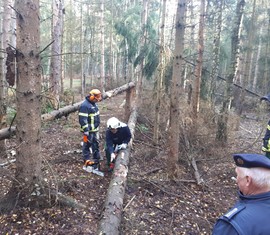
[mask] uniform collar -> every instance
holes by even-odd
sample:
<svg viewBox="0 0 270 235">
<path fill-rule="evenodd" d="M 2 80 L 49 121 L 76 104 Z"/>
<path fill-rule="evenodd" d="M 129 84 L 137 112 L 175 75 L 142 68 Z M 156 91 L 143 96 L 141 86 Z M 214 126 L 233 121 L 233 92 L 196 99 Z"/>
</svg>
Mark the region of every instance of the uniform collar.
<svg viewBox="0 0 270 235">
<path fill-rule="evenodd" d="M 270 191 L 268 192 L 258 194 L 254 195 L 244 195 L 239 191 L 238 190 L 238 195 L 241 200 L 252 200 L 265 199 L 270 198 Z"/>
</svg>

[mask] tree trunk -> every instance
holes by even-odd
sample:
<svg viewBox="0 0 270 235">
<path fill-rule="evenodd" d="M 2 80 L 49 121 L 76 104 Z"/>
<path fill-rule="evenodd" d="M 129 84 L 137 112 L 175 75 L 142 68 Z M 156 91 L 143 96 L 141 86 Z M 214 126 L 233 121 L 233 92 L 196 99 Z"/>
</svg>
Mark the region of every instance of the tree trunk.
<svg viewBox="0 0 270 235">
<path fill-rule="evenodd" d="M 232 34 L 231 39 L 231 61 L 230 66 L 227 77 L 226 84 L 225 96 L 223 102 L 220 114 L 218 118 L 218 127 L 216 135 L 216 140 L 223 144 L 227 144 L 228 134 L 228 127 L 227 129 L 228 121 L 229 109 L 231 104 L 232 94 L 232 90 L 233 82 L 237 65 L 239 42 L 240 35 L 239 34 L 243 13 L 245 2 L 244 0 L 238 0 L 236 8 L 236 14 L 233 26 Z"/>
<path fill-rule="evenodd" d="M 213 48 L 213 52 L 212 69 L 210 75 L 210 87 L 208 96 L 209 96 L 211 103 L 212 108 L 214 108 L 215 101 L 216 83 L 216 79 L 218 76 L 220 56 L 220 39 L 222 24 L 222 16 L 223 0 L 219 0 L 221 1 L 217 1 L 218 6 L 217 7 L 217 13 L 216 28 L 214 36 Z"/>
<path fill-rule="evenodd" d="M 262 46 L 262 26 L 259 31 L 259 42 L 257 48 L 257 52 L 255 66 L 254 77 L 252 86 L 252 90 L 256 92 L 257 91 L 257 87 L 259 72 L 260 62 Z"/>
<path fill-rule="evenodd" d="M 176 174 L 178 158 L 180 153 L 179 148 L 179 137 L 180 131 L 179 120 L 181 120 L 180 109 L 180 95 L 181 89 L 182 71 L 184 43 L 185 25 L 186 0 L 179 0 L 177 9 L 176 18 L 175 44 L 172 80 L 170 102 L 170 122 L 168 143 L 169 149 L 169 154 L 167 158 L 168 166 L 168 172 L 172 179 Z"/>
<path fill-rule="evenodd" d="M 101 10 L 100 23 L 101 29 L 100 34 L 101 52 L 100 50 L 101 56 L 100 61 L 101 59 L 100 68 L 100 88 L 102 91 L 103 93 L 105 90 L 105 33 L 104 16 L 104 0 L 101 0 L 100 3 L 100 12 Z"/>
<path fill-rule="evenodd" d="M 53 14 L 52 21 L 52 37 L 53 41 L 52 48 L 51 69 L 51 73 L 50 80 L 51 90 L 54 98 L 53 101 L 53 105 L 54 109 L 58 109 L 59 108 L 60 98 L 60 88 L 62 71 L 61 56 L 61 47 L 62 49 L 61 43 L 63 23 L 63 9 L 62 0 L 52 1 Z"/>
<path fill-rule="evenodd" d="M 234 99 L 236 104 L 236 110 L 239 117 L 242 113 L 243 109 L 243 103 L 245 99 L 246 94 L 245 90 L 246 86 L 249 90 L 252 86 L 251 75 L 252 67 L 252 63 L 254 52 L 254 37 L 256 33 L 256 27 L 254 27 L 257 18 L 255 13 L 256 9 L 256 0 L 254 0 L 253 3 L 252 16 L 250 20 L 250 24 L 248 28 L 248 35 L 247 40 L 245 40 L 246 43 L 245 47 L 246 55 L 243 67 L 243 79 L 240 80 L 240 84 L 245 89 L 241 89 L 240 95 L 239 96 L 239 91 L 238 89 L 235 93 Z M 239 70 L 238 74 L 242 74 L 241 73 L 239 66 L 238 65 Z M 243 26 L 239 28 L 243 28 Z"/>
<path fill-rule="evenodd" d="M 17 64 L 18 78 L 16 83 L 17 113 L 17 140 L 20 146 L 17 150 L 17 157 L 15 177 L 17 181 L 14 181 L 10 190 L 1 204 L 2 209 L 12 209 L 15 205 L 24 206 L 35 206 L 40 203 L 35 197 L 42 192 L 41 181 L 41 145 L 40 147 L 41 139 L 40 135 L 41 129 L 41 110 L 40 105 L 41 85 L 40 58 L 39 54 L 40 50 L 39 13 L 39 0 L 28 1 L 16 0 L 15 5 L 17 16 Z"/>
<path fill-rule="evenodd" d="M 140 40 L 140 52 L 138 53 L 143 53 L 143 49 L 145 45 L 146 41 L 146 25 L 148 14 L 148 0 L 143 0 L 143 6 L 141 14 L 141 32 L 142 32 Z M 140 70 L 137 84 L 136 89 L 137 87 L 137 94 L 136 99 L 137 97 L 136 103 L 138 106 L 139 108 L 141 104 L 141 99 L 143 79 L 144 75 L 143 76 L 144 59 L 142 59 L 140 63 Z"/>
<path fill-rule="evenodd" d="M 270 44 L 269 40 L 267 40 L 266 45 L 265 52 L 264 67 L 263 72 L 264 70 L 263 77 L 263 89 L 264 87 L 263 93 L 266 94 L 270 91 L 268 90 L 269 84 L 269 63 L 270 59 L 269 58 L 269 50 Z M 270 38 L 270 11 L 269 9 L 267 16 L 268 14 L 267 31 L 267 38 Z"/>
<path fill-rule="evenodd" d="M 69 54 L 70 52 L 69 61 L 69 66 L 68 71 L 70 82 L 70 88 L 72 91 L 73 85 L 73 52 L 73 31 L 74 31 L 72 22 L 70 23 L 70 27 L 71 28 L 67 29 L 68 35 L 67 35 L 69 43 Z M 75 18 L 75 16 L 73 12 L 73 8 L 74 4 L 73 5 L 73 0 L 70 0 L 69 3 L 69 9 L 70 7 L 69 14 L 71 19 L 74 18 Z M 85 97 L 84 96 L 84 94 L 81 94 L 81 98 Z"/>
<path fill-rule="evenodd" d="M 160 120 L 162 108 L 161 105 L 161 101 L 163 93 L 164 80 L 165 62 L 165 52 L 164 54 L 165 46 L 164 40 L 165 32 L 165 26 L 166 6 L 166 1 L 168 0 L 163 0 L 162 10 L 161 15 L 162 15 L 160 29 L 160 35 L 159 39 L 160 43 L 159 50 L 159 64 L 156 77 L 157 77 L 156 88 L 156 93 L 155 114 L 154 133 L 154 137 L 153 137 L 155 144 L 158 144 L 160 136 Z"/>
<path fill-rule="evenodd" d="M 194 98 L 192 99 L 193 107 L 193 118 L 196 119 L 199 111 L 200 95 L 201 80 L 202 70 L 203 57 L 204 45 L 204 27 L 205 7 L 205 0 L 201 0 L 200 13 L 199 28 L 198 39 L 199 37 L 198 48 L 198 56 L 195 70 L 194 89 Z"/>
<path fill-rule="evenodd" d="M 0 65 L 1 66 L 0 71 L 0 129 L 6 127 L 6 122 L 7 116 L 6 112 L 7 108 L 6 99 L 6 60 L 7 56 L 6 53 L 2 53 L 6 50 L 10 41 L 11 36 L 10 38 L 12 11 L 11 6 L 13 6 L 12 1 L 10 0 L 4 0 L 6 1 L 2 1 L 1 5 L 3 5 L 3 13 L 1 27 L 1 39 L 0 48 L 4 48 L 3 49 L 0 53 L 1 54 Z M 0 152 L 3 153 L 5 152 L 5 145 L 4 141 L 0 141 Z"/>
<path fill-rule="evenodd" d="M 84 61 L 84 34 L 83 17 L 83 4 L 81 4 L 80 9 L 80 60 L 81 76 L 80 75 L 81 81 L 81 94 L 86 94 L 86 83 L 85 78 Z"/>
</svg>

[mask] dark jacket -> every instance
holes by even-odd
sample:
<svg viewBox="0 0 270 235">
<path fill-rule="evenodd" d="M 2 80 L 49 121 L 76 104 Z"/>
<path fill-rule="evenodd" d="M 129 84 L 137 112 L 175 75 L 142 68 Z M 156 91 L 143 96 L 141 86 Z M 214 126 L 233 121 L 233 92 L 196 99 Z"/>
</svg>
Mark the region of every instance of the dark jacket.
<svg viewBox="0 0 270 235">
<path fill-rule="evenodd" d="M 110 154 L 114 152 L 114 149 L 115 145 L 119 145 L 124 143 L 128 144 L 131 138 L 131 133 L 129 128 L 126 124 L 122 123 L 121 122 L 121 127 L 117 129 L 117 131 L 116 133 L 112 133 L 108 128 L 106 131 L 106 146 L 107 150 Z"/>
<path fill-rule="evenodd" d="M 269 119 L 265 135 L 263 139 L 263 142 L 262 151 L 266 152 L 270 152 L 270 121 Z"/>
<path fill-rule="evenodd" d="M 91 102 L 89 99 L 89 97 L 88 95 L 85 99 L 85 100 L 81 105 L 79 109 L 79 122 L 81 126 L 81 131 L 84 132 L 96 132 L 99 130 L 100 120 L 99 110 L 98 106 L 95 102 Z"/>
<path fill-rule="evenodd" d="M 219 218 L 214 227 L 212 235 L 270 235 L 270 225 L 269 221 L 270 215 L 270 192 L 254 195 L 244 196 L 239 191 L 239 200 L 232 209 L 224 215 Z"/>
</svg>

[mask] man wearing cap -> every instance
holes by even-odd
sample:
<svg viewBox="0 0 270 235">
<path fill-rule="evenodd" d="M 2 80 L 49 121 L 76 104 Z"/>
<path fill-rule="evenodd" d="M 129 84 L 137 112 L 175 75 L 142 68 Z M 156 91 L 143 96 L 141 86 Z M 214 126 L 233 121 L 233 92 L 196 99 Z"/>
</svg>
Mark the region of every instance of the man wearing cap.
<svg viewBox="0 0 270 235">
<path fill-rule="evenodd" d="M 224 215 L 218 219 L 214 226 L 212 235 L 270 235 L 270 159 L 263 155 L 257 154 L 248 154 L 235 154 L 233 155 L 236 166 L 235 170 L 237 175 L 236 181 L 240 191 L 238 192 L 239 198 L 238 202 Z"/>
<path fill-rule="evenodd" d="M 267 156 L 270 160 L 270 121 L 269 119 L 267 126 L 265 134 L 263 138 L 263 140 L 262 151 L 265 152 L 266 158 Z M 267 104 L 270 104 L 270 94 L 267 95 L 260 98 L 261 101 L 265 101 L 269 103 Z"/>
</svg>

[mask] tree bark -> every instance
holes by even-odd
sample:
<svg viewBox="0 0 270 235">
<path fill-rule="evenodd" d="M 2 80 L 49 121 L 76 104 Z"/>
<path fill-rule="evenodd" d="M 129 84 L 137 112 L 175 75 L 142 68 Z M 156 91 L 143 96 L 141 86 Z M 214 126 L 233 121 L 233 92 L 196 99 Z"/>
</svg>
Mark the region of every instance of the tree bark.
<svg viewBox="0 0 270 235">
<path fill-rule="evenodd" d="M 52 48 L 51 69 L 50 84 L 51 90 L 54 98 L 53 101 L 53 105 L 54 109 L 58 109 L 59 108 L 60 98 L 60 94 L 61 77 L 62 73 L 61 52 L 62 44 L 61 46 L 62 41 L 61 40 L 62 36 L 63 20 L 63 9 L 62 0 L 58 0 L 56 1 L 52 1 L 53 16 L 52 19 L 52 37 L 53 41 Z"/>
<path fill-rule="evenodd" d="M 218 128 L 216 134 L 216 140 L 223 144 L 227 144 L 228 132 L 228 128 L 227 128 L 229 111 L 231 103 L 232 95 L 232 91 L 233 81 L 235 76 L 235 72 L 237 67 L 237 63 L 239 50 L 239 43 L 240 37 L 239 32 L 242 19 L 245 2 L 244 0 L 238 0 L 238 2 L 236 8 L 236 14 L 234 22 L 233 27 L 231 38 L 231 62 L 227 77 L 226 84 L 225 96 L 223 101 L 221 110 L 220 114 L 218 118 Z"/>
<path fill-rule="evenodd" d="M 10 32 L 12 15 L 12 11 L 11 6 L 13 6 L 12 0 L 4 0 L 6 1 L 1 1 L 1 5 L 3 8 L 1 27 L 1 31 L 2 33 L 0 37 L 1 37 L 0 48 L 3 48 L 0 53 L 0 67 L 1 65 L 0 72 L 0 127 L 1 129 L 5 127 L 6 127 L 6 122 L 7 116 L 6 112 L 7 108 L 6 99 L 6 95 L 7 91 L 6 86 L 6 62 L 7 54 L 5 53 L 4 52 L 10 43 L 11 43 L 9 39 L 10 37 Z M 5 151 L 5 145 L 3 141 L 0 141 L 0 152 L 4 153 Z M 14 67 L 14 65 L 11 66 Z"/>
<path fill-rule="evenodd" d="M 223 0 L 217 2 L 218 6 L 217 7 L 217 11 L 216 28 L 214 36 L 213 45 L 213 52 L 212 69 L 210 75 L 210 87 L 208 96 L 210 99 L 212 108 L 214 108 L 215 101 L 216 83 L 216 78 L 218 77 L 218 73 L 220 64 L 220 42 L 221 34 L 222 22 L 223 16 L 222 18 Z"/>
<path fill-rule="evenodd" d="M 155 111 L 154 130 L 153 137 L 155 144 L 159 144 L 159 139 L 161 135 L 160 133 L 161 111 L 163 110 L 161 106 L 162 102 L 162 96 L 164 92 L 163 90 L 164 84 L 165 63 L 165 34 L 165 28 L 166 8 L 166 4 L 167 0 L 163 0 L 162 8 L 161 11 L 161 15 L 162 15 L 160 24 L 159 51 L 159 65 L 157 69 L 156 77 L 156 92 Z"/>
<path fill-rule="evenodd" d="M 100 36 L 101 52 L 100 50 L 101 55 L 100 60 L 101 60 L 100 67 L 100 86 L 103 93 L 105 90 L 105 31 L 104 14 L 104 0 L 101 0 L 100 3 L 100 28 L 101 26 L 100 32 Z"/>
<path fill-rule="evenodd" d="M 9 210 L 17 205 L 22 206 L 33 206 L 39 203 L 35 195 L 42 193 L 41 179 L 41 139 L 40 135 L 41 125 L 41 109 L 40 105 L 41 85 L 40 57 L 39 54 L 40 50 L 39 13 L 39 0 L 28 1 L 16 0 L 15 5 L 17 16 L 17 75 L 16 86 L 17 128 L 17 141 L 21 145 L 17 148 L 16 167 L 15 178 L 9 191 L 5 196 L 1 204 L 1 209 L 5 210 Z"/>
<path fill-rule="evenodd" d="M 170 124 L 168 136 L 169 136 L 168 140 L 169 152 L 167 157 L 168 167 L 168 172 L 171 178 L 175 177 L 177 173 L 177 163 L 179 156 L 180 151 L 179 150 L 179 137 L 180 131 L 179 120 L 181 120 L 180 109 L 180 93 L 182 89 L 181 86 L 182 75 L 183 54 L 184 46 L 183 44 L 184 40 L 185 26 L 186 0 L 179 0 L 177 9 L 176 18 L 175 46 L 174 55 L 173 68 L 172 83 L 171 87 L 170 104 Z"/>
<path fill-rule="evenodd" d="M 200 12 L 199 31 L 198 36 L 199 40 L 198 45 L 198 55 L 197 62 L 195 70 L 194 89 L 194 95 L 192 100 L 193 106 L 193 116 L 195 120 L 194 121 L 198 118 L 197 117 L 199 111 L 200 97 L 200 93 L 202 69 L 203 60 L 204 42 L 204 27 L 205 7 L 205 0 L 201 0 Z"/>
</svg>

